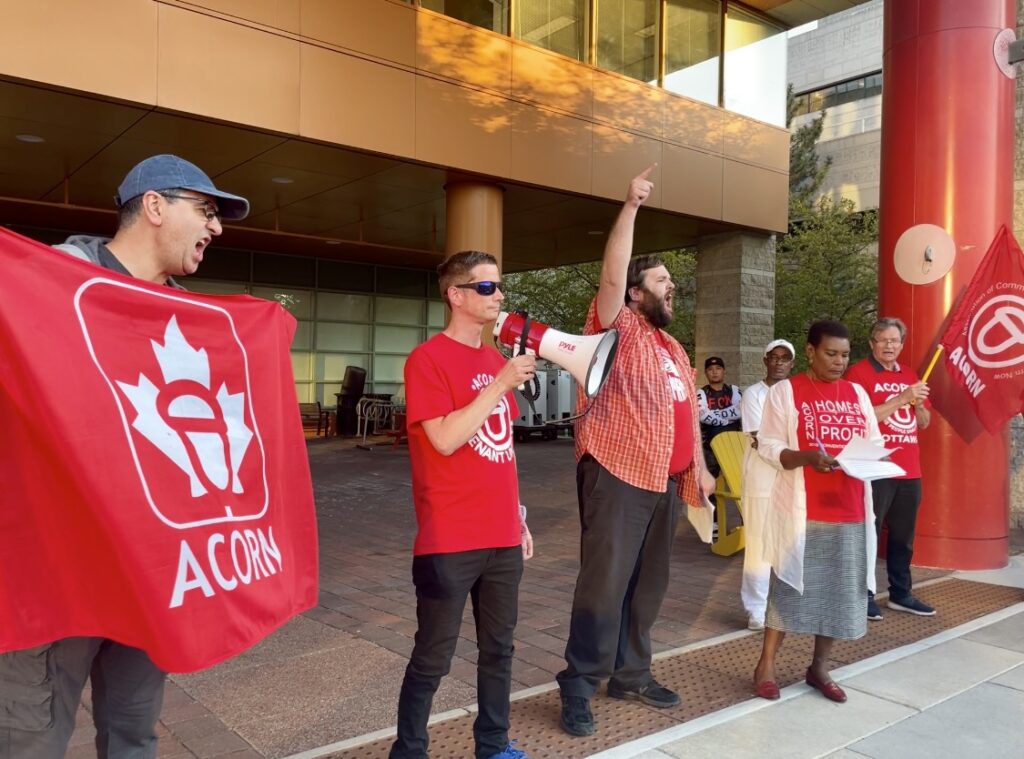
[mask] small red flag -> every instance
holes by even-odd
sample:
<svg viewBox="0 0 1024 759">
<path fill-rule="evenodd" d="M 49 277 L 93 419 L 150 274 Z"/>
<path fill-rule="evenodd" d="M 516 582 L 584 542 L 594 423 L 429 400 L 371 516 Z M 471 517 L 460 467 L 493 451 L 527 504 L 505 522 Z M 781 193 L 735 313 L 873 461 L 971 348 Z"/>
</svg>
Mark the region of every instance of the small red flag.
<svg viewBox="0 0 1024 759">
<path fill-rule="evenodd" d="M 945 350 L 945 364 L 950 375 L 966 394 L 978 418 L 990 433 L 997 434 L 1006 422 L 1024 408 L 1024 256 L 1019 245 L 1004 224 L 997 233 L 958 305 L 940 342 Z"/>
<path fill-rule="evenodd" d="M 317 540 L 310 474 L 293 381 L 289 352 L 296 321 L 276 303 L 245 296 L 200 296 L 126 277 L 0 228 L 0 413 L 3 453 L 0 466 L 0 651 L 22 649 L 69 636 L 102 636 L 145 650 L 162 670 L 184 672 L 210 666 L 243 651 L 317 601 Z"/>
</svg>

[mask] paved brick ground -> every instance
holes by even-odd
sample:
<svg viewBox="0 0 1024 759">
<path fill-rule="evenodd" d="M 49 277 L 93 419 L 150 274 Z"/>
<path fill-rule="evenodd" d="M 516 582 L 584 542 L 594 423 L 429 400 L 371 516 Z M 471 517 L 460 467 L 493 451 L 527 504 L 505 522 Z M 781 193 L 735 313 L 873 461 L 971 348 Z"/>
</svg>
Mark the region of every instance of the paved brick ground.
<svg viewBox="0 0 1024 759">
<path fill-rule="evenodd" d="M 309 450 L 316 496 L 320 541 L 320 604 L 245 655 L 203 673 L 171 678 L 161 722 L 160 756 L 165 757 L 233 758 L 278 757 L 393 725 L 398 686 L 415 630 L 415 605 L 410 576 L 411 546 L 416 527 L 411 504 L 407 449 L 379 446 L 363 451 L 348 441 L 322 438 L 310 441 Z M 536 557 L 528 563 L 521 588 L 513 689 L 549 683 L 561 667 L 577 567 L 578 525 L 571 439 L 518 445 L 522 500 L 530 507 L 530 524 L 536 540 Z M 745 627 L 738 596 L 742 554 L 729 558 L 715 557 L 684 524 L 677 535 L 668 594 L 652 636 L 656 652 Z M 472 704 L 475 687 L 475 635 L 468 611 L 449 678 L 438 694 L 434 711 Z M 69 756 L 75 759 L 94 757 L 87 698 Z M 466 483 L 487 499 L 487 483 Z M 914 574 L 923 579 L 939 573 L 920 571 Z"/>
</svg>

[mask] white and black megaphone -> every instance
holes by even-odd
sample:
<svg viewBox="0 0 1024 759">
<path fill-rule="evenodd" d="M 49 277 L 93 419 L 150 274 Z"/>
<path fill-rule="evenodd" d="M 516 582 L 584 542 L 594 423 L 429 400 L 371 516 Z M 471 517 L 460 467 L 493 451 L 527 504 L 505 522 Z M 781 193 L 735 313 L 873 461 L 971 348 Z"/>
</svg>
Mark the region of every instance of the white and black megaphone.
<svg viewBox="0 0 1024 759">
<path fill-rule="evenodd" d="M 501 312 L 495 323 L 494 336 L 499 343 L 511 348 L 522 345 L 522 337 L 525 327 L 527 331 L 525 350 L 533 353 L 566 369 L 583 389 L 587 397 L 593 398 L 602 387 L 611 369 L 618 345 L 618 332 L 612 329 L 596 335 L 580 336 L 561 332 L 542 323 L 530 320 L 528 316 L 518 313 Z"/>
</svg>

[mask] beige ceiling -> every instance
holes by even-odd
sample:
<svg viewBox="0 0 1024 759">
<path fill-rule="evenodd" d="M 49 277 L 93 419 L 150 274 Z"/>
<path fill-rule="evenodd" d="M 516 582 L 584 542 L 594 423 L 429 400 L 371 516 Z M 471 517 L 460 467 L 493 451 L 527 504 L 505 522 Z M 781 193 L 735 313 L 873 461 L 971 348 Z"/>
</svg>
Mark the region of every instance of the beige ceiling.
<svg viewBox="0 0 1024 759">
<path fill-rule="evenodd" d="M 249 197 L 253 207 L 249 219 L 227 228 L 219 246 L 394 264 L 433 267 L 442 257 L 445 235 L 445 183 L 452 178 L 444 169 L 198 119 L 187 116 L 46 89 L 14 81 L 0 80 L 0 223 L 21 228 L 108 233 L 114 228 L 113 196 L 126 171 L 139 160 L 156 153 L 174 152 L 202 166 L 223 189 Z M 508 271 L 597 259 L 617 208 L 614 203 L 505 182 L 504 261 Z M 688 243 L 703 235 L 726 230 L 724 225 L 663 212 L 648 211 L 638 229 L 637 251 L 662 250 Z M 41 144 L 18 141 L 17 134 L 43 137 Z M 274 183 L 275 178 L 291 179 L 289 184 Z"/>
</svg>

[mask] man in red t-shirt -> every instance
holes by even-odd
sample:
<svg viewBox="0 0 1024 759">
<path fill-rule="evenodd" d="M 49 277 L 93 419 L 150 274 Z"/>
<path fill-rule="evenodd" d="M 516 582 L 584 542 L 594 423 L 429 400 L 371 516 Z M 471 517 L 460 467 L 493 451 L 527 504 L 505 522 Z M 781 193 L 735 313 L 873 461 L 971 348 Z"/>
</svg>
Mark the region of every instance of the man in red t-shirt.
<svg viewBox="0 0 1024 759">
<path fill-rule="evenodd" d="M 612 328 L 619 331 L 618 353 L 608 378 L 588 413 L 579 420 L 576 427 L 577 479 L 581 533 L 580 567 L 575 589 L 566 652 L 566 668 L 557 675 L 561 698 L 561 727 L 572 736 L 586 736 L 596 731 L 590 703 L 602 680 L 608 679 L 607 694 L 614 699 L 635 700 L 661 709 L 680 704 L 679 694 L 654 680 L 651 670 L 651 626 L 656 622 L 668 584 L 671 555 L 681 499 L 692 505 L 702 504 L 701 493 L 711 494 L 716 482 L 707 471 L 700 442 L 694 374 L 684 348 L 664 330 L 674 317 L 674 285 L 666 266 L 658 256 L 643 256 L 630 260 L 637 212 L 652 191 L 652 166 L 633 179 L 606 243 L 598 293 L 590 307 L 583 333 L 591 334 Z"/>
<path fill-rule="evenodd" d="M 889 586 L 889 608 L 923 616 L 935 615 L 935 610 L 912 595 L 911 563 L 917 514 L 921 498 L 921 471 L 917 430 L 926 428 L 931 420 L 927 400 L 929 389 L 913 370 L 897 362 L 906 337 L 906 325 L 898 318 L 880 318 L 872 327 L 870 339 L 872 354 L 849 369 L 845 377 L 867 390 L 887 446 L 896 450 L 890 459 L 907 471 L 903 477 L 872 481 L 876 529 L 880 532 L 883 521 L 887 526 L 886 562 Z M 872 621 L 883 618 L 872 593 L 868 601 L 867 615 Z"/>
<path fill-rule="evenodd" d="M 415 348 L 405 365 L 407 423 L 417 525 L 412 574 L 416 589 L 418 629 L 399 697 L 397 735 L 389 759 L 427 759 L 427 724 L 434 695 L 455 651 L 467 596 L 472 598 L 478 645 L 478 716 L 474 723 L 475 759 L 527 759 L 508 739 L 513 635 L 517 617 L 519 583 L 524 561 L 532 556 L 533 544 L 519 502 L 512 424 L 516 404 L 512 390 L 535 376 L 535 357 L 526 354 L 506 361 L 493 346 L 483 343 L 483 329 L 498 317 L 503 297 L 497 260 L 486 252 L 466 251 L 449 256 L 438 268 L 441 293 L 451 309 L 451 319 L 444 331 Z"/>
</svg>

